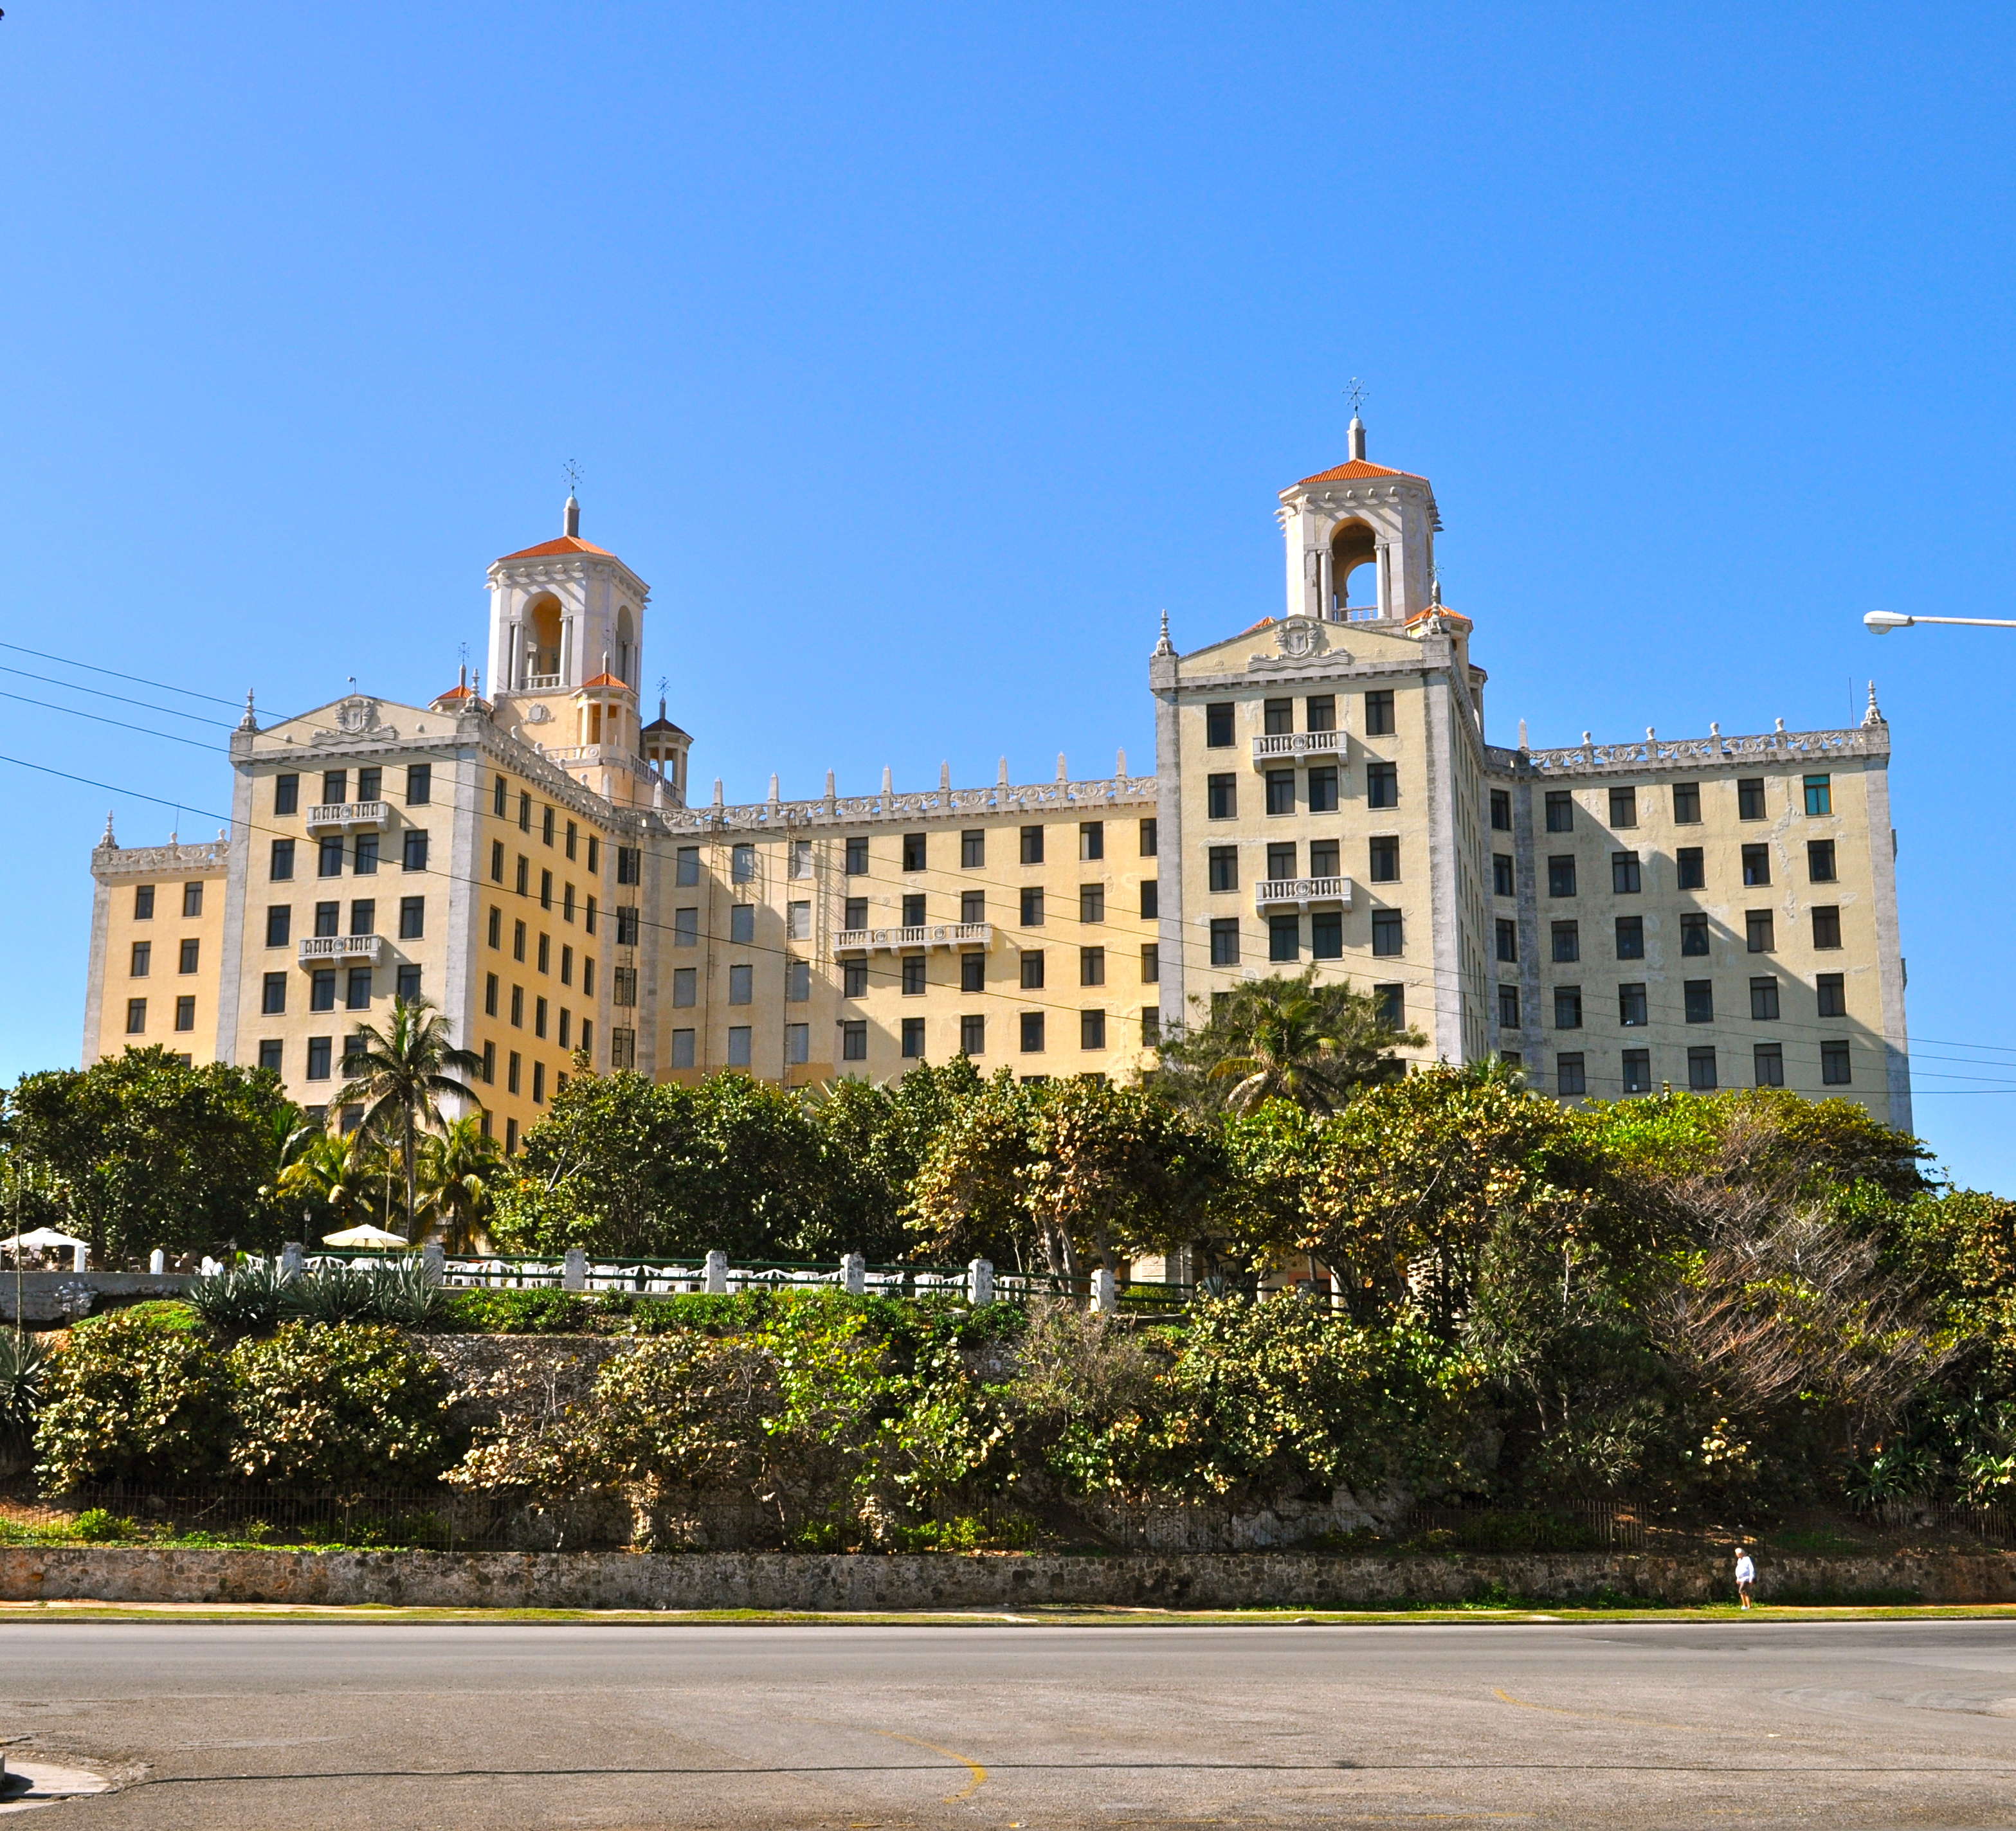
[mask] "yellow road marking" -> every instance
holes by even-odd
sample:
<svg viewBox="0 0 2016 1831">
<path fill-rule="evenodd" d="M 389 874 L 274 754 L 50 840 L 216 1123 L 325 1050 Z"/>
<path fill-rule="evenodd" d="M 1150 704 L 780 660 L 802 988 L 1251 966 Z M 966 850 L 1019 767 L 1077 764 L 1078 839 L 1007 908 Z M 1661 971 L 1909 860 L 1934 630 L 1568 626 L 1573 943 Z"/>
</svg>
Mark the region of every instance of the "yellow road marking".
<svg viewBox="0 0 2016 1831">
<path fill-rule="evenodd" d="M 959 1792 L 945 1797 L 945 1803 L 955 1803 L 970 1797 L 988 1778 L 988 1772 L 981 1764 L 942 1746 L 914 1737 L 890 1732 L 876 1732 L 891 1739 L 899 1740 L 941 1755 L 966 1767 L 972 1776 L 967 1786 Z"/>
</svg>

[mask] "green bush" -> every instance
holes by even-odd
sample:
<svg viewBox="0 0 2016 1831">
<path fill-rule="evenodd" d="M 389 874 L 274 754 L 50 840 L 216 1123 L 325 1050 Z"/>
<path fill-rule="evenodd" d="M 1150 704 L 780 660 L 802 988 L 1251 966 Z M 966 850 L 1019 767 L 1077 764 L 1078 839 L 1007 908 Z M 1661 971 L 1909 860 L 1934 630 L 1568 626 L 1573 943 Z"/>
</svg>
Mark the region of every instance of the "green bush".
<svg viewBox="0 0 2016 1831">
<path fill-rule="evenodd" d="M 232 1430 L 229 1372 L 210 1339 L 157 1316 L 125 1310 L 78 1323 L 55 1357 L 48 1399 L 35 1432 L 39 1479 L 49 1491 L 60 1493 L 113 1482 L 159 1486 L 208 1480 L 218 1471 Z"/>
<path fill-rule="evenodd" d="M 272 1336 L 242 1340 L 229 1354 L 235 1427 L 228 1455 L 229 1467 L 241 1478 L 297 1490 L 409 1487 L 433 1481 L 452 1459 L 445 1427 L 447 1381 L 438 1364 L 413 1351 L 394 1329 L 379 1325 L 293 1322 L 283 1324 Z"/>
<path fill-rule="evenodd" d="M 250 1264 L 197 1277 L 186 1287 L 185 1301 L 210 1326 L 231 1333 L 250 1333 L 272 1326 L 283 1314 L 289 1281 L 275 1267 Z"/>
</svg>

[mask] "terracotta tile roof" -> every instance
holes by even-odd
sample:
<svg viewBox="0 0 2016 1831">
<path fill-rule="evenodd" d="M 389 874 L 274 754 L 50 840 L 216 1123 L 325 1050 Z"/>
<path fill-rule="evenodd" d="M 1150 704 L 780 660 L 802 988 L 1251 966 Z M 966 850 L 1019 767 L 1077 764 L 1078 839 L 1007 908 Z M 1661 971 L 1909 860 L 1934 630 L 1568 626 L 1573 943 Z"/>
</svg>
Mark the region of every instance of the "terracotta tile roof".
<svg viewBox="0 0 2016 1831">
<path fill-rule="evenodd" d="M 1359 459 L 1349 461 L 1300 480 L 1296 487 L 1338 481 L 1365 480 L 1384 477 L 1408 478 L 1413 480 L 1427 480 L 1417 473 L 1407 473 Z"/>
<path fill-rule="evenodd" d="M 465 685 L 459 685 L 437 696 L 434 703 L 438 703 L 443 701 L 455 700 L 475 697 L 473 690 Z"/>
<path fill-rule="evenodd" d="M 615 558 L 609 551 L 574 536 L 563 536 L 501 556 L 500 562 L 527 558 L 554 556 L 578 553 Z"/>
<path fill-rule="evenodd" d="M 1270 615 L 1263 617 L 1240 633 L 1244 634 L 1251 634 L 1272 625 L 1276 621 Z"/>
<path fill-rule="evenodd" d="M 610 673 L 606 671 L 583 683 L 582 690 L 594 689 L 613 689 L 628 691 L 627 684 Z"/>
<path fill-rule="evenodd" d="M 666 718 L 662 716 L 642 728 L 645 735 L 657 732 L 661 732 L 689 739 L 691 735 Z"/>
</svg>

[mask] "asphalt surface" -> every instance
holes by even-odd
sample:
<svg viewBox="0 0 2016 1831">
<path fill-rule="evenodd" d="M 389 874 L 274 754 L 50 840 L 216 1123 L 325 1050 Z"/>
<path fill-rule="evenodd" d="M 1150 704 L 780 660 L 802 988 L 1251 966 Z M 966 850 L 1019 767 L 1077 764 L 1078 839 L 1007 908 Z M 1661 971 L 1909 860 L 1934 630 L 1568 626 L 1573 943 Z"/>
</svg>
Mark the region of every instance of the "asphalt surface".
<svg viewBox="0 0 2016 1831">
<path fill-rule="evenodd" d="M 0 1626 L 0 1730 L 10 1757 L 95 1767 L 124 1782 L 115 1792 L 53 1804 L 21 1822 L 43 1828 L 231 1828 L 801 1827 L 1416 1825 L 1644 1827 L 2016 1827 L 2016 1624 L 1995 1621 L 1789 1624 L 1187 1628 L 610 1627 L 41 1624 Z"/>
</svg>

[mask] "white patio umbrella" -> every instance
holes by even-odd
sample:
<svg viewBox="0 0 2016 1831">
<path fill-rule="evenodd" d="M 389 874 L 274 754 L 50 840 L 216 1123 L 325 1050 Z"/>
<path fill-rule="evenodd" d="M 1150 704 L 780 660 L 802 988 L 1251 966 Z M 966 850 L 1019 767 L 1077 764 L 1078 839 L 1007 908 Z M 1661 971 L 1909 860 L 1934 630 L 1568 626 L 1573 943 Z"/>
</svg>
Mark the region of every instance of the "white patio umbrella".
<svg viewBox="0 0 2016 1831">
<path fill-rule="evenodd" d="M 323 1236 L 323 1243 L 337 1247 L 406 1247 L 412 1244 L 405 1236 L 366 1224 L 358 1225 Z"/>
<path fill-rule="evenodd" d="M 39 1250 L 87 1246 L 88 1242 L 44 1226 L 0 1240 L 0 1250 Z"/>
</svg>

